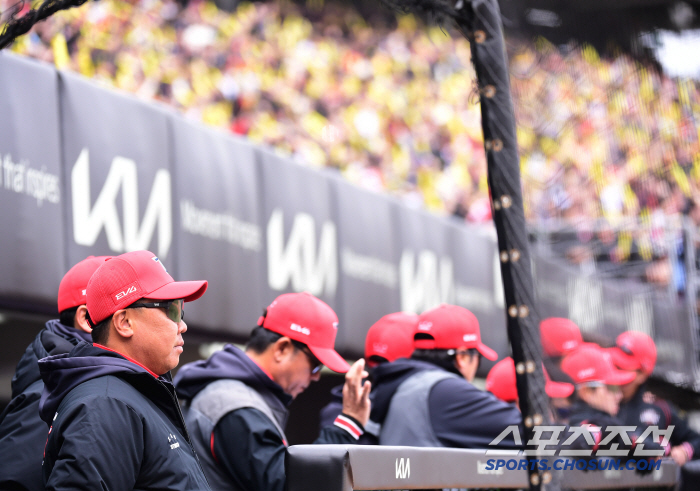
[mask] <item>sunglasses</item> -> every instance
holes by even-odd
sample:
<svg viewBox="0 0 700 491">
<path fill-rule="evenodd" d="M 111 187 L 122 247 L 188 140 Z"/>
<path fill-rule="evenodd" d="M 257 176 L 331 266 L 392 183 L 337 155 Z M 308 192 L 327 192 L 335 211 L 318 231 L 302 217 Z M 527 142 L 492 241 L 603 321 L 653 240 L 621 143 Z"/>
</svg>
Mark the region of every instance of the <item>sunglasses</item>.
<svg viewBox="0 0 700 491">
<path fill-rule="evenodd" d="M 184 299 L 177 299 L 173 300 L 154 302 L 136 303 L 125 307 L 125 309 L 136 308 L 154 308 L 163 309 L 170 320 L 177 323 L 184 319 Z"/>
<path fill-rule="evenodd" d="M 303 352 L 306 355 L 311 367 L 311 374 L 314 375 L 318 374 L 323 367 L 323 365 L 309 349 L 306 345 L 297 341 L 292 340 L 292 342 L 296 348 Z"/>
<path fill-rule="evenodd" d="M 606 387 L 609 392 L 613 394 L 617 394 L 617 393 L 621 392 L 621 390 L 620 386 L 606 384 L 602 382 L 595 381 L 593 382 L 589 382 L 584 384 L 580 384 L 582 385 L 593 388 L 597 388 Z"/>
</svg>

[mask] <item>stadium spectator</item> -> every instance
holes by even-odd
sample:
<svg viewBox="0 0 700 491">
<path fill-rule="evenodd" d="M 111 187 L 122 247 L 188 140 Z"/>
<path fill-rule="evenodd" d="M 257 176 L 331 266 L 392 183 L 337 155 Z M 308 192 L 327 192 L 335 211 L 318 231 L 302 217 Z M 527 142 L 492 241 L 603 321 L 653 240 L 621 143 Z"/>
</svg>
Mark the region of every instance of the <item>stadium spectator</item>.
<svg viewBox="0 0 700 491">
<path fill-rule="evenodd" d="M 462 448 L 486 448 L 508 425 L 521 425 L 521 415 L 516 408 L 499 400 L 490 393 L 477 389 L 471 382 L 474 378 L 482 355 L 494 361 L 498 354 L 482 343 L 477 319 L 471 312 L 461 307 L 443 304 L 420 315 L 418 327 L 414 339 L 415 350 L 409 359 L 401 359 L 376 367 L 373 373 L 375 384 L 373 402 L 372 419 L 381 424 L 380 444 Z M 500 447 L 515 448 L 512 434 L 500 443 Z"/>
<path fill-rule="evenodd" d="M 91 342 L 90 329 L 86 316 L 87 312 L 85 291 L 90 278 L 95 271 L 108 258 L 90 256 L 73 266 L 60 281 L 58 292 L 58 305 L 59 319 L 50 320 L 27 348 L 17 366 L 12 382 L 12 399 L 0 417 L 0 459 L 3 463 L 0 473 L 0 489 L 21 489 L 31 491 L 45 490 L 42 473 L 42 456 L 47 436 L 47 425 L 39 416 L 39 404 L 44 385 L 39 372 L 38 361 L 43 358 L 69 352 L 81 341 Z"/>
<path fill-rule="evenodd" d="M 362 435 L 370 412 L 369 395 L 371 384 L 361 380 L 368 375 L 364 370 L 364 360 L 358 360 L 351 368 L 334 349 L 338 318 L 328 305 L 308 293 L 289 293 L 278 296 L 266 310 L 250 337 L 245 352 L 231 345 L 213 354 L 209 359 L 185 365 L 178 373 L 175 382 L 178 394 L 189 403 L 186 418 L 197 451 L 212 489 L 239 489 L 284 491 L 286 482 L 284 466 L 287 442 L 284 430 L 288 414 L 287 406 L 314 381 L 318 381 L 323 365 L 338 373 L 346 373 L 342 412 L 331 425 L 323 429 L 315 443 L 352 444 Z"/>
<path fill-rule="evenodd" d="M 182 335 L 187 329 L 184 318 L 184 303 L 198 299 L 207 289 L 207 281 L 175 282 L 154 254 L 148 251 L 134 251 L 107 260 L 95 271 L 86 288 L 87 308 L 91 320 L 93 344 L 82 342 L 67 354 L 47 357 L 39 361 L 40 371 L 46 386 L 40 405 L 41 418 L 50 426 L 42 471 L 47 489 L 102 489 L 119 490 L 150 489 L 205 490 L 209 488 L 191 443 L 171 381 L 170 370 L 177 366 L 183 347 Z"/>
<path fill-rule="evenodd" d="M 516 384 L 516 371 L 514 361 L 512 357 L 506 357 L 494 365 L 487 375 L 485 387 L 487 391 L 492 393 L 501 400 L 508 403 L 512 403 L 519 407 L 518 395 Z M 545 391 L 550 398 L 567 398 L 573 394 L 574 386 L 569 383 L 555 382 L 550 379 L 547 371 L 543 368 L 545 380 Z"/>
<path fill-rule="evenodd" d="M 367 363 L 370 381 L 372 377 L 372 369 L 381 364 L 394 361 L 400 358 L 409 358 L 414 349 L 413 338 L 418 322 L 418 316 L 410 313 L 399 312 L 385 315 L 370 327 L 367 333 L 365 341 L 365 359 Z M 331 424 L 342 411 L 342 393 L 343 385 L 332 388 L 331 393 L 332 401 L 321 410 L 319 425 L 321 429 Z M 359 443 L 368 444 L 378 444 L 379 425 L 373 421 L 371 415 L 365 427 L 365 432 L 361 438 Z"/>
<path fill-rule="evenodd" d="M 630 425 L 643 429 L 649 426 L 656 426 L 661 429 L 666 429 L 670 426 L 674 427 L 670 440 L 670 455 L 678 465 L 682 466 L 693 459 L 697 459 L 700 452 L 700 435 L 691 429 L 688 424 L 668 402 L 657 398 L 648 391 L 646 384 L 654 369 L 657 356 L 656 346 L 652 338 L 642 332 L 627 331 L 616 337 L 616 346 L 609 349 L 613 362 L 619 369 L 629 372 L 633 377 L 630 382 L 621 386 L 622 398 L 618 415 L 623 424 Z"/>
</svg>

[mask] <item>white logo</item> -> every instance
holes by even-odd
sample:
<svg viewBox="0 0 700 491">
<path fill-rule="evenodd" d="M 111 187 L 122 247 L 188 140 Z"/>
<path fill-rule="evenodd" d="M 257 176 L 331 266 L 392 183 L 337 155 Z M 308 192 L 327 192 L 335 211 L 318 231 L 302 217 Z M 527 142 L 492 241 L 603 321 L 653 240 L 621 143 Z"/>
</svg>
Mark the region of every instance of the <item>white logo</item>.
<svg viewBox="0 0 700 491">
<path fill-rule="evenodd" d="M 595 373 L 595 368 L 589 368 L 581 370 L 578 373 L 578 378 L 581 379 L 587 378 Z"/>
<path fill-rule="evenodd" d="M 381 354 L 385 354 L 388 350 L 388 346 L 387 344 L 375 342 L 374 344 L 373 342 L 373 348 L 375 352 Z"/>
<path fill-rule="evenodd" d="M 659 423 L 660 417 L 659 413 L 653 409 L 645 409 L 640 415 L 640 421 L 648 425 L 655 425 Z"/>
<path fill-rule="evenodd" d="M 305 213 L 296 214 L 285 249 L 283 210 L 275 209 L 270 218 L 267 228 L 268 260 L 268 283 L 273 290 L 285 290 L 291 280 L 292 289 L 297 292 L 306 291 L 317 296 L 325 292 L 326 296 L 335 296 L 338 280 L 337 237 L 335 225 L 330 220 L 322 223 L 320 241 L 316 250 L 316 227 L 314 217 Z"/>
<path fill-rule="evenodd" d="M 307 336 L 311 334 L 311 332 L 308 328 L 300 326 L 297 324 L 292 323 L 291 326 L 291 330 L 302 333 L 302 334 L 307 335 Z"/>
<path fill-rule="evenodd" d="M 396 475 L 396 479 L 408 479 L 410 476 L 410 458 L 397 458 L 395 463 Z"/>
<path fill-rule="evenodd" d="M 82 296 L 86 296 L 86 289 L 83 289 L 82 292 Z"/>
<path fill-rule="evenodd" d="M 430 330 L 432 326 L 432 322 L 428 321 L 424 321 L 419 323 L 418 328 L 419 330 L 423 330 L 426 331 Z"/>
<path fill-rule="evenodd" d="M 442 303 L 454 303 L 454 280 L 452 260 L 446 256 L 439 259 L 433 251 L 423 250 L 418 254 L 418 266 L 415 265 L 416 261 L 414 252 L 410 250 L 404 250 L 400 262 L 400 286 L 401 310 L 408 312 L 420 312 L 437 306 Z"/>
<path fill-rule="evenodd" d="M 135 286 L 131 286 L 125 291 L 123 291 L 119 293 L 115 296 L 117 301 L 132 293 L 136 293 L 136 288 Z"/>
<path fill-rule="evenodd" d="M 91 201 L 89 154 L 87 149 L 83 149 L 74 166 L 71 175 L 74 240 L 78 245 L 93 246 L 104 227 L 110 249 L 118 253 L 149 248 L 157 225 L 158 229 L 158 254 L 163 257 L 167 257 L 172 239 L 171 179 L 169 171 L 160 168 L 156 173 L 142 222 L 139 227 L 139 208 L 137 166 L 133 160 L 118 156 L 114 157 L 103 187 L 92 208 Z M 122 194 L 123 226 L 120 222 L 116 200 L 120 190 Z"/>
<path fill-rule="evenodd" d="M 465 334 L 463 337 L 463 341 L 466 342 L 476 341 L 477 340 L 477 336 L 474 334 Z"/>
<path fill-rule="evenodd" d="M 168 441 L 170 448 L 171 449 L 175 449 L 179 447 L 180 445 L 178 441 L 177 443 L 177 437 L 171 434 L 170 433 L 168 437 Z"/>
</svg>

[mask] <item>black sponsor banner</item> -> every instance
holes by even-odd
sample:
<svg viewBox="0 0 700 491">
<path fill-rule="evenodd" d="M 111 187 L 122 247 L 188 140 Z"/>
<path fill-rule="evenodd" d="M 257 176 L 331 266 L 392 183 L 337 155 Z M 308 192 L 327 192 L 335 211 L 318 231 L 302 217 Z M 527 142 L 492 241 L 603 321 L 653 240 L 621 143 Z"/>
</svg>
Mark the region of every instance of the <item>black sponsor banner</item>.
<svg viewBox="0 0 700 491">
<path fill-rule="evenodd" d="M 158 255 L 171 274 L 177 278 L 177 270 L 171 256 L 174 248 L 172 211 L 173 205 L 168 128 L 169 112 L 114 91 L 108 91 L 81 77 L 62 72 L 60 90 L 62 112 L 64 177 L 66 184 L 66 204 L 68 259 L 72 265 L 88 255 L 115 255 L 132 250 L 147 249 Z"/>
<path fill-rule="evenodd" d="M 64 227 L 61 203 L 66 198 L 62 192 L 60 165 L 60 139 L 56 73 L 53 67 L 4 53 L 0 53 L 0 155 L 0 220 L 3 232 L 0 236 L 0 250 L 3 256 L 0 262 L 0 295 L 30 298 L 55 306 L 59 282 L 66 270 L 64 250 Z"/>
<path fill-rule="evenodd" d="M 264 304 L 260 306 L 260 311 L 281 293 L 306 291 L 324 300 L 343 318 L 338 308 L 339 265 L 338 260 L 337 221 L 334 216 L 331 182 L 324 173 L 298 165 L 269 151 L 261 149 L 257 152 L 262 171 L 264 209 L 263 222 L 265 241 L 265 275 L 263 279 L 263 296 Z"/>
<path fill-rule="evenodd" d="M 369 327 L 384 315 L 400 310 L 399 269 L 400 250 L 394 217 L 399 204 L 391 198 L 364 190 L 338 178 L 333 180 L 333 192 L 337 199 L 338 247 L 340 274 L 340 295 L 338 299 L 339 308 L 343 313 L 341 327 L 336 343 L 339 349 L 362 356 L 364 352 L 364 338 Z"/>
<path fill-rule="evenodd" d="M 177 271 L 182 279 L 206 279 L 209 283 L 208 291 L 201 299 L 187 306 L 188 318 L 196 319 L 197 325 L 217 331 L 234 333 L 246 338 L 260 315 L 263 301 L 261 295 L 264 279 L 263 233 L 258 195 L 259 189 L 254 149 L 252 145 L 200 125 L 172 118 L 174 152 L 175 228 L 174 241 L 177 245 Z"/>
<path fill-rule="evenodd" d="M 506 325 L 502 283 L 500 279 L 500 266 L 498 257 L 494 230 L 489 227 L 468 226 L 458 223 L 446 223 L 445 227 L 450 240 L 448 255 L 451 259 L 454 276 L 452 303 L 466 308 L 473 312 L 479 321 L 482 340 L 486 345 L 497 351 L 500 358 L 510 354 L 506 331 Z M 485 375 L 487 370 L 493 363 L 484 359 L 479 372 Z"/>
</svg>

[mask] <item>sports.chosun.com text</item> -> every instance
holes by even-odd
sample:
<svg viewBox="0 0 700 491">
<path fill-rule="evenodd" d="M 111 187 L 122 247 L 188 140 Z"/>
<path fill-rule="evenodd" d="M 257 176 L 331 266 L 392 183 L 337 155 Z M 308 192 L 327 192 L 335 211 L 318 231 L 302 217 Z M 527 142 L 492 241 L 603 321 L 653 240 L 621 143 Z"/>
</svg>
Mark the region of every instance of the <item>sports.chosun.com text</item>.
<svg viewBox="0 0 700 491">
<path fill-rule="evenodd" d="M 560 458 L 556 459 L 488 459 L 484 468 L 486 471 L 497 471 L 501 469 L 514 470 L 533 470 L 537 469 L 542 470 L 620 470 L 624 469 L 645 471 L 658 470 L 661 468 L 661 460 L 633 459 L 625 460 L 605 458 L 597 459 L 569 459 Z"/>
</svg>

